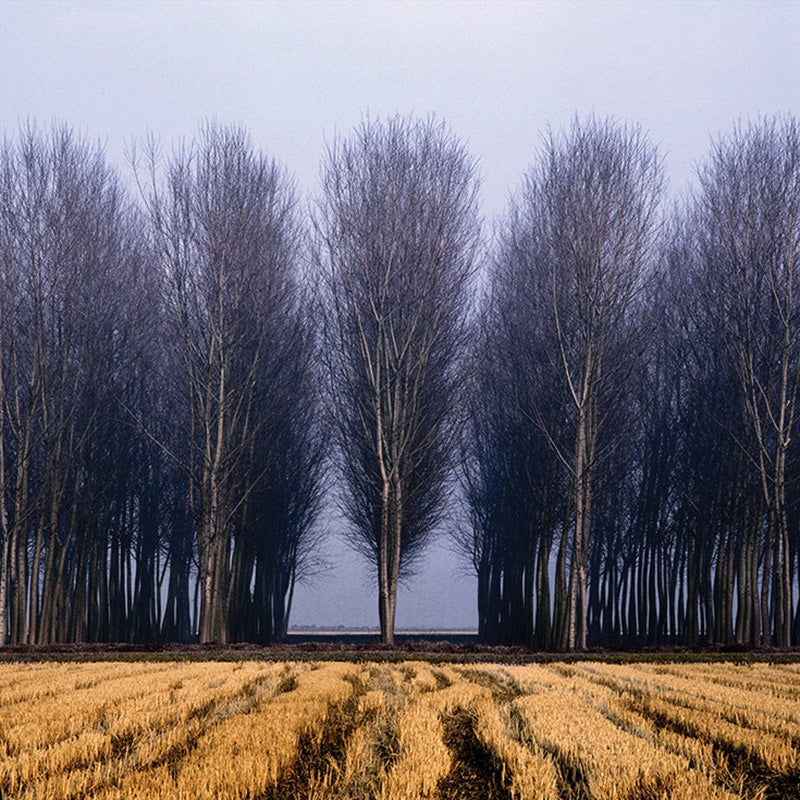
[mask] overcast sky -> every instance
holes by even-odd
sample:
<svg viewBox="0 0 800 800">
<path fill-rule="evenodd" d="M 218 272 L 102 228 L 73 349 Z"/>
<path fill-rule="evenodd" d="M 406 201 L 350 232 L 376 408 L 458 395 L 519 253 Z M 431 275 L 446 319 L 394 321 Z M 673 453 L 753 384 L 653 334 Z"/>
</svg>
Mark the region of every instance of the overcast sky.
<svg viewBox="0 0 800 800">
<path fill-rule="evenodd" d="M 168 2 L 60 2 L 0 0 L 0 129 L 13 136 L 21 120 L 63 120 L 105 145 L 107 157 L 124 171 L 126 142 L 152 131 L 167 145 L 194 134 L 200 121 L 210 117 L 247 126 L 256 145 L 286 164 L 304 194 L 313 194 L 323 143 L 336 132 L 346 133 L 366 115 L 437 113 L 465 141 L 482 166 L 484 212 L 490 225 L 534 157 L 547 124 L 559 129 L 575 114 L 590 113 L 638 122 L 661 147 L 674 193 L 686 188 L 712 137 L 728 131 L 735 120 L 778 113 L 800 113 L 800 2 L 644 2 Z M 399 626 L 467 627 L 476 625 L 475 584 L 444 543 L 431 552 L 430 563 L 399 599 Z M 377 600 L 365 571 L 334 537 L 328 542 L 330 569 L 309 586 L 297 589 L 294 623 L 377 625 Z"/>
</svg>

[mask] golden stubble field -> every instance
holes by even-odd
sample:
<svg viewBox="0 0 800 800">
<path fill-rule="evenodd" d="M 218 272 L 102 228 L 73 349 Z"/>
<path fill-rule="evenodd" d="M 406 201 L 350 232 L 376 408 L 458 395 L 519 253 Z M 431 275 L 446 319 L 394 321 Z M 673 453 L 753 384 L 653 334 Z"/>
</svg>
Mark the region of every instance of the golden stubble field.
<svg viewBox="0 0 800 800">
<path fill-rule="evenodd" d="M 800 665 L 654 664 L 444 665 L 410 661 L 402 663 L 232 662 L 134 663 L 129 662 L 0 664 L 0 797 L 42 800 L 74 798 L 214 798 L 297 798 L 476 799 L 509 798 L 641 800 L 652 798 L 800 798 Z"/>
</svg>

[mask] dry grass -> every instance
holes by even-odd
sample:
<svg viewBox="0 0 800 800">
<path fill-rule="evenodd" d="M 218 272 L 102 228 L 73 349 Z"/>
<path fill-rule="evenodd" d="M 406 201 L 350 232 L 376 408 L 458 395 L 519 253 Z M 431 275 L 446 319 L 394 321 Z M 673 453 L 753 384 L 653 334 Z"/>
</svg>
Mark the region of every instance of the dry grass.
<svg viewBox="0 0 800 800">
<path fill-rule="evenodd" d="M 310 799 L 457 800 L 649 800 L 655 798 L 697 800 L 800 798 L 800 668 L 792 666 L 712 664 L 628 665 L 593 663 L 522 666 L 441 666 L 419 662 L 358 664 L 336 663 L 108 663 L 18 664 L 0 666 L 0 797 L 43 800 L 161 798 L 176 800 Z"/>
</svg>

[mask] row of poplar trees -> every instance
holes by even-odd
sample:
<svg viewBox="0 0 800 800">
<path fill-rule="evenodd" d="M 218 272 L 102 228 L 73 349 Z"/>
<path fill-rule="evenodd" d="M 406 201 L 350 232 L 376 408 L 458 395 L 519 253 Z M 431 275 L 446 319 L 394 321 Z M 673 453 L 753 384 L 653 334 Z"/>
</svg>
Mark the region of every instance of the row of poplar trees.
<svg viewBox="0 0 800 800">
<path fill-rule="evenodd" d="M 62 125 L 43 132 L 28 123 L 0 149 L 0 635 L 13 643 L 108 641 L 276 642 L 286 634 L 295 583 L 317 568 L 327 500 L 338 504 L 349 541 L 375 567 L 382 641 L 393 644 L 398 583 L 413 572 L 433 534 L 449 532 L 477 570 L 479 633 L 485 641 L 568 651 L 594 645 L 693 644 L 786 645 L 800 641 L 800 490 L 794 429 L 800 367 L 800 124 L 791 117 L 758 120 L 714 141 L 691 194 L 668 205 L 661 156 L 640 128 L 591 117 L 544 136 L 538 155 L 489 241 L 480 214 L 478 164 L 446 126 L 432 117 L 364 121 L 350 136 L 335 136 L 324 152 L 318 189 L 307 210 L 282 166 L 257 152 L 242 129 L 206 124 L 194 140 L 164 156 L 153 138 L 130 148 L 131 180 L 122 180 L 97 148 Z"/>
<path fill-rule="evenodd" d="M 479 626 L 484 639 L 565 651 L 593 645 L 787 645 L 799 642 L 798 579 L 800 551 L 800 436 L 795 435 L 800 369 L 800 123 L 789 117 L 736 126 L 730 135 L 714 140 L 691 194 L 673 207 L 665 207 L 661 156 L 639 129 L 591 119 L 549 135 L 496 233 L 480 320 L 476 387 L 471 396 L 463 454 L 472 530 L 462 538 L 479 576 Z"/>
</svg>

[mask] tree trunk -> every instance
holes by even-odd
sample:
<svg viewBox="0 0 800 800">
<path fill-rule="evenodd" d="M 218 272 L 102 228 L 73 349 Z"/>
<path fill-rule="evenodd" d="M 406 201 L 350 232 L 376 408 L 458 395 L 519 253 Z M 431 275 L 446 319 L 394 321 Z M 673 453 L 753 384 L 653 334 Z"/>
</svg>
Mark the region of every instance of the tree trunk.
<svg viewBox="0 0 800 800">
<path fill-rule="evenodd" d="M 554 634 L 553 645 L 556 650 L 563 651 L 568 648 L 569 640 L 569 604 L 568 599 L 566 566 L 568 542 L 570 538 L 571 528 L 565 519 L 562 524 L 561 536 L 557 555 L 555 577 L 554 624 Z"/>
<path fill-rule="evenodd" d="M 548 532 L 541 536 L 539 546 L 539 553 L 536 568 L 536 621 L 534 631 L 534 645 L 540 649 L 551 649 L 552 643 L 551 606 L 549 572 L 550 555 L 552 543 L 552 532 Z"/>
</svg>

